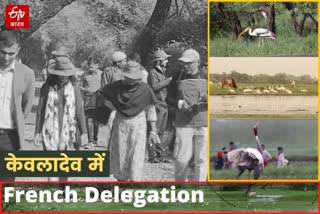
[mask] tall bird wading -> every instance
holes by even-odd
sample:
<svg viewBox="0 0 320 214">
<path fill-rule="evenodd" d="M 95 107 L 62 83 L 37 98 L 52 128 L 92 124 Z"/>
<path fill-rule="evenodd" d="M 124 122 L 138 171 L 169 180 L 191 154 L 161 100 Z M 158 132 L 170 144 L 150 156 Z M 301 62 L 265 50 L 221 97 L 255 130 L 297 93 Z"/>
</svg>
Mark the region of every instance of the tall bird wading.
<svg viewBox="0 0 320 214">
<path fill-rule="evenodd" d="M 276 35 L 271 31 L 263 28 L 257 28 L 253 30 L 249 27 L 247 27 L 240 33 L 238 37 L 239 37 L 245 33 L 248 32 L 250 36 L 255 36 L 259 38 L 258 46 L 261 46 L 261 43 L 263 43 L 263 39 L 269 39 L 274 40 L 276 39 Z"/>
</svg>

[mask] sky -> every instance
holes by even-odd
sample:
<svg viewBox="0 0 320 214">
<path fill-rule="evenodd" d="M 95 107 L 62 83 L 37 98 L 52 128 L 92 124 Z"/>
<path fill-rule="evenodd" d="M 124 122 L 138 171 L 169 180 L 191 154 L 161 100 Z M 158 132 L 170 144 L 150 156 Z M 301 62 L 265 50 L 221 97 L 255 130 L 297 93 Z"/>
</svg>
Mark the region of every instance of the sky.
<svg viewBox="0 0 320 214">
<path fill-rule="evenodd" d="M 224 72 L 229 73 L 233 70 L 239 73 L 245 73 L 250 75 L 259 74 L 264 74 L 273 75 L 277 73 L 282 73 L 291 74 L 297 76 L 308 74 L 313 78 L 317 78 L 318 72 L 317 57 L 211 57 L 210 60 L 210 73 L 216 73 L 220 74 Z"/>
</svg>

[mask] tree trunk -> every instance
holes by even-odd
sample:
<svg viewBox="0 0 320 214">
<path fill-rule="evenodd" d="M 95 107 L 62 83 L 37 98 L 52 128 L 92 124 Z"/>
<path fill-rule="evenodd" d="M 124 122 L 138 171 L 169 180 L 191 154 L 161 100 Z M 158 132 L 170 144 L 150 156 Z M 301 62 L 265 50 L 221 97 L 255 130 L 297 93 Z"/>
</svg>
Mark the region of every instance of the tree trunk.
<svg viewBox="0 0 320 214">
<path fill-rule="evenodd" d="M 314 23 L 317 29 L 318 29 L 318 21 L 311 15 L 313 14 L 308 13 L 309 16 Z"/>
<path fill-rule="evenodd" d="M 303 34 L 303 31 L 306 19 L 307 19 L 308 16 L 309 15 L 304 13 L 302 19 L 301 18 L 300 22 L 298 26 L 297 32 L 302 38 Z"/>
<path fill-rule="evenodd" d="M 293 10 L 291 14 L 291 18 L 294 28 L 295 32 L 300 36 L 302 37 L 303 36 L 303 32 L 304 26 L 306 19 L 308 16 L 308 14 L 303 14 L 303 16 L 301 20 L 300 21 L 299 23 L 297 20 L 297 16 L 294 12 Z"/>
<path fill-rule="evenodd" d="M 228 25 L 232 28 L 233 32 L 233 37 L 237 39 L 239 34 L 240 34 L 242 30 L 241 25 L 241 23 L 238 17 L 236 12 L 235 11 L 231 11 L 225 10 L 224 5 L 223 3 L 218 3 L 218 6 L 219 10 L 223 16 L 225 20 L 226 20 Z"/>
<path fill-rule="evenodd" d="M 241 25 L 241 23 L 236 14 L 233 15 L 235 15 L 234 18 L 234 36 L 237 40 L 239 34 L 240 34 L 242 30 Z"/>
<path fill-rule="evenodd" d="M 270 32 L 271 31 L 276 34 L 275 17 L 276 19 L 275 8 L 273 3 L 271 6 L 272 7 L 263 7 L 258 10 L 258 12 L 264 12 L 267 16 L 267 28 Z"/>
<path fill-rule="evenodd" d="M 272 5 L 268 10 L 268 22 L 267 27 L 268 25 L 268 30 L 269 30 L 274 33 L 276 34 L 276 32 L 275 17 L 276 17 L 274 4 L 272 4 Z"/>
<path fill-rule="evenodd" d="M 157 34 L 167 19 L 168 18 L 172 2 L 172 0 L 157 0 L 157 2 L 154 9 L 150 19 L 146 26 L 144 28 L 138 40 L 135 44 L 134 47 L 134 51 L 140 55 L 141 59 L 141 65 L 145 65 L 148 54 L 150 51 Z"/>
<path fill-rule="evenodd" d="M 297 17 L 298 15 L 295 13 L 294 8 L 294 4 L 292 3 L 290 3 L 286 2 L 288 3 L 284 3 L 285 7 L 290 11 L 291 11 L 291 21 L 293 25 L 295 31 L 298 35 L 302 37 L 303 35 L 303 31 L 306 19 L 307 19 L 309 16 L 312 20 L 313 17 L 311 18 L 311 15 L 307 14 L 308 13 L 303 13 L 303 16 L 299 23 L 297 19 Z M 317 24 L 317 22 L 318 21 L 314 20 L 313 21 Z"/>
</svg>

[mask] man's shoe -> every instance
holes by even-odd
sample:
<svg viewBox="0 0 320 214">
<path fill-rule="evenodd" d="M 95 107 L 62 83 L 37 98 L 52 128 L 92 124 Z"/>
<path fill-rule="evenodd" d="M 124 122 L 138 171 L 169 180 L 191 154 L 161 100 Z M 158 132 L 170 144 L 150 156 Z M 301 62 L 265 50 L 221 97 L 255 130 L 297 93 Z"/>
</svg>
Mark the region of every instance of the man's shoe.
<svg viewBox="0 0 320 214">
<path fill-rule="evenodd" d="M 84 146 L 84 149 L 93 149 L 93 144 L 94 143 L 90 142 Z"/>
</svg>

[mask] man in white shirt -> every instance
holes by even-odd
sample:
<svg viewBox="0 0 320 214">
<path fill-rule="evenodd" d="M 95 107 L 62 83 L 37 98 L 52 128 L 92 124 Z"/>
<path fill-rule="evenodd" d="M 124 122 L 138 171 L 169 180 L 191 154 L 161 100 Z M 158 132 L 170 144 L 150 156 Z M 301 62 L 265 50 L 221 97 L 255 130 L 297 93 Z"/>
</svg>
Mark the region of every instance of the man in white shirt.
<svg viewBox="0 0 320 214">
<path fill-rule="evenodd" d="M 289 162 L 285 157 L 284 153 L 283 152 L 283 147 L 280 146 L 276 149 L 278 150 L 277 161 L 277 168 L 286 168 L 288 166 Z"/>
<path fill-rule="evenodd" d="M 1 28 L 0 33 L 0 151 L 7 151 L 28 150 L 28 146 L 24 140 L 24 121 L 32 106 L 32 101 L 34 97 L 34 87 L 35 79 L 34 72 L 29 68 L 16 60 L 20 48 L 18 32 Z"/>
</svg>

